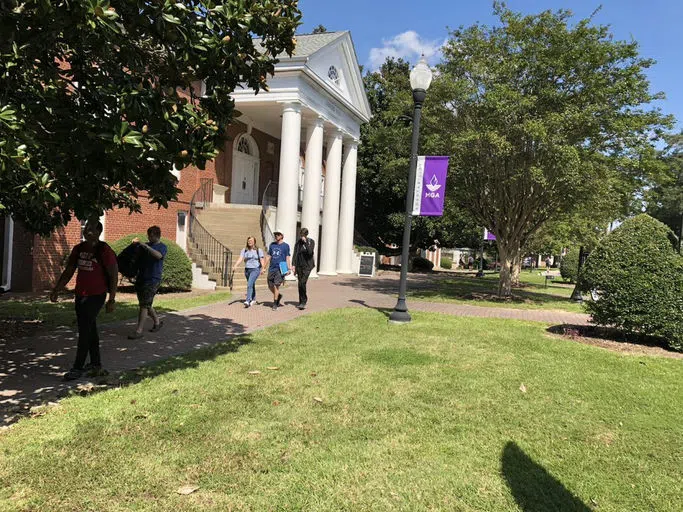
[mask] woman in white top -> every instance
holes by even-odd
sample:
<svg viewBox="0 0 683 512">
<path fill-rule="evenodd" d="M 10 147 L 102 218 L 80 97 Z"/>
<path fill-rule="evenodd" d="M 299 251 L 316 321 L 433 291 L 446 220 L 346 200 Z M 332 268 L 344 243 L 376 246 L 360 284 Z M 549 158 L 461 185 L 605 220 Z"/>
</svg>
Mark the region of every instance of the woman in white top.
<svg viewBox="0 0 683 512">
<path fill-rule="evenodd" d="M 256 241 L 255 237 L 248 237 L 245 248 L 241 250 L 239 259 L 233 266 L 233 272 L 241 262 L 245 261 L 245 276 L 247 280 L 247 297 L 244 303 L 245 307 L 249 307 L 255 303 L 256 293 L 255 288 L 255 284 L 258 277 L 264 270 L 264 254 L 262 250 L 256 246 Z"/>
</svg>

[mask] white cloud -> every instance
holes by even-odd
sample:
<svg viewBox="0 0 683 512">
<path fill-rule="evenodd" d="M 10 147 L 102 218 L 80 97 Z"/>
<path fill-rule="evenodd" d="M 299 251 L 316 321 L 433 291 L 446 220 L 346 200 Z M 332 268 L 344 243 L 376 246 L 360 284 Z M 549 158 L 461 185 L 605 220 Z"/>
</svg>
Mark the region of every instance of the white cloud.
<svg viewBox="0 0 683 512">
<path fill-rule="evenodd" d="M 369 68 L 374 71 L 378 69 L 389 57 L 398 58 L 402 58 L 410 62 L 416 61 L 423 53 L 427 60 L 431 62 L 438 57 L 443 42 L 438 40 L 424 40 L 417 32 L 410 30 L 397 35 L 389 39 L 382 40 L 383 47 L 376 47 L 371 49 L 367 63 Z"/>
</svg>

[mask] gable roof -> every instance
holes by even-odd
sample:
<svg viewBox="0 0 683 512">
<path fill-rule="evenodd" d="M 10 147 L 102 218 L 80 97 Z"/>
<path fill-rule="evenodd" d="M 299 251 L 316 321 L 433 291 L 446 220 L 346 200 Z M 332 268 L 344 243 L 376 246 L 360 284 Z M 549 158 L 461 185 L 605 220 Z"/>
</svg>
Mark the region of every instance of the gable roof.
<svg viewBox="0 0 683 512">
<path fill-rule="evenodd" d="M 295 35 L 296 41 L 296 45 L 292 57 L 283 52 L 277 55 L 277 59 L 284 60 L 294 57 L 307 57 L 311 55 L 334 41 L 349 31 L 337 31 L 335 32 L 327 32 L 315 34 L 299 34 Z M 261 44 L 261 39 L 255 39 L 254 43 L 257 50 L 262 52 L 265 48 Z"/>
<path fill-rule="evenodd" d="M 314 34 L 295 34 L 296 44 L 292 57 L 283 52 L 277 56 L 280 62 L 275 66 L 275 71 L 287 69 L 299 68 L 319 86 L 345 105 L 366 123 L 372 115 L 364 86 L 356 51 L 349 31 L 337 31 Z M 349 88 L 345 93 L 327 83 L 327 71 L 323 72 L 319 69 L 321 60 L 336 52 L 339 56 L 338 64 L 344 67 L 348 71 L 344 79 Z M 257 51 L 264 51 L 259 39 L 255 39 L 254 43 Z"/>
</svg>

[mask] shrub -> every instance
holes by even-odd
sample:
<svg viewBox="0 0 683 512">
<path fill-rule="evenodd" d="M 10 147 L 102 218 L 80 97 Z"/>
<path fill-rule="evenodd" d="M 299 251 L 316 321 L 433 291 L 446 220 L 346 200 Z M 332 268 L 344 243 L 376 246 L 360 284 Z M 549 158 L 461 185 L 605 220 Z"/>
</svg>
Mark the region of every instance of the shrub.
<svg viewBox="0 0 683 512">
<path fill-rule="evenodd" d="M 451 269 L 453 263 L 451 258 L 443 257 L 442 256 L 440 263 L 441 268 L 447 269 Z"/>
<path fill-rule="evenodd" d="M 631 334 L 660 336 L 666 339 L 671 347 L 683 351 L 683 258 L 676 253 L 671 242 L 671 233 L 668 227 L 648 215 L 640 215 L 627 221 L 607 236 L 589 256 L 580 276 L 580 287 L 584 290 L 599 290 L 599 299 L 586 304 L 596 324 L 617 327 Z"/>
<path fill-rule="evenodd" d="M 425 258 L 418 256 L 412 259 L 412 271 L 430 271 L 433 269 L 434 265 L 432 262 Z"/>
<path fill-rule="evenodd" d="M 168 290 L 190 291 L 192 284 L 192 278 L 191 261 L 182 249 L 174 242 L 163 237 L 160 241 L 167 246 L 168 250 L 164 262 L 162 277 L 161 288 Z M 142 242 L 147 240 L 146 234 L 130 234 L 110 244 L 112 248 L 117 255 L 121 253 L 131 242 L 133 238 L 138 237 Z"/>
<path fill-rule="evenodd" d="M 564 280 L 568 280 L 573 283 L 577 282 L 578 278 L 579 253 L 580 249 L 577 247 L 571 247 L 562 259 L 560 265 L 560 274 Z"/>
</svg>

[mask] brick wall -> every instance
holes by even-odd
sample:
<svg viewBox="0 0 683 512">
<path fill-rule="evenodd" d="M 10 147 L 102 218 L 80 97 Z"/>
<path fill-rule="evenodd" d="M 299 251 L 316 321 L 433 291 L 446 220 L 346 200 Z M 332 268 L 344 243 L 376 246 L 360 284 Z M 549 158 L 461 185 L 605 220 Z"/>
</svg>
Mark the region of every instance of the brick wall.
<svg viewBox="0 0 683 512">
<path fill-rule="evenodd" d="M 73 247 L 81 242 L 81 225 L 79 220 L 73 219 L 66 227 L 58 229 L 45 239 L 34 235 L 33 245 L 32 264 L 33 268 L 31 290 L 36 291 L 48 290 L 54 286 L 65 266 L 66 260 Z M 70 288 L 74 286 L 74 278 L 68 286 Z"/>
</svg>

